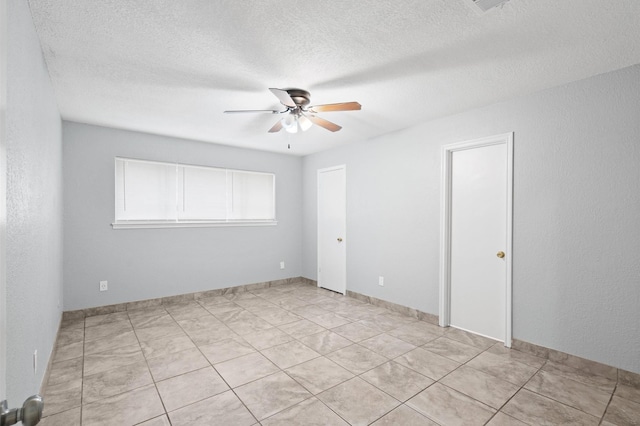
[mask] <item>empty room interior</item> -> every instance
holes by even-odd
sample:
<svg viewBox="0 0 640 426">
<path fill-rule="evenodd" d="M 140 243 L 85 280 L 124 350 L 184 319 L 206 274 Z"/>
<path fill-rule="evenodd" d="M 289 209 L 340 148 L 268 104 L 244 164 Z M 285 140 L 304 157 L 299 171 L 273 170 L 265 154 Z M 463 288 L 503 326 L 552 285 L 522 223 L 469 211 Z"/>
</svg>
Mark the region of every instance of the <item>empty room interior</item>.
<svg viewBox="0 0 640 426">
<path fill-rule="evenodd" d="M 640 425 L 640 2 L 636 0 L 424 0 L 340 2 L 165 0 L 152 1 L 0 0 L 0 395 L 3 424 L 88 425 Z"/>
</svg>

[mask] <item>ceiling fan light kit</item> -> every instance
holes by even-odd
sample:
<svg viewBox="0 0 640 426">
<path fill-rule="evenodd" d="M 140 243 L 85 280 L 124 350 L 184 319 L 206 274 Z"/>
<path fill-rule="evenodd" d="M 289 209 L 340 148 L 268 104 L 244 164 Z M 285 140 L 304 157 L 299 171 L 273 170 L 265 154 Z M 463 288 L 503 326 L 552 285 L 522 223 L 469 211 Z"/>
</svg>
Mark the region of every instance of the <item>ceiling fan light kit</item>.
<svg viewBox="0 0 640 426">
<path fill-rule="evenodd" d="M 309 129 L 314 124 L 333 132 L 339 131 L 342 127 L 325 119 L 321 118 L 316 115 L 319 112 L 349 111 L 360 110 L 362 106 L 357 102 L 351 102 L 308 106 L 310 102 L 310 92 L 297 88 L 284 89 L 270 88 L 269 90 L 277 97 L 285 109 L 281 111 L 275 110 L 228 110 L 223 112 L 228 113 L 261 113 L 286 114 L 283 118 L 279 120 L 269 129 L 268 133 L 275 133 L 279 132 L 283 129 L 289 133 L 296 133 L 300 130 L 303 132 Z"/>
</svg>

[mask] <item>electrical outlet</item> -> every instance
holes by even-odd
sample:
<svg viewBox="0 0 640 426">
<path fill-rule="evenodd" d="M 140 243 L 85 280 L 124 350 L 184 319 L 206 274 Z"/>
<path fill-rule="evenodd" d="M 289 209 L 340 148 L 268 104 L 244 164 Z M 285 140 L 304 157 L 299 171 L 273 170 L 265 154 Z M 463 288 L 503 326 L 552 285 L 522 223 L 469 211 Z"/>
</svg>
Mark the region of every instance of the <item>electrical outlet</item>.
<svg viewBox="0 0 640 426">
<path fill-rule="evenodd" d="M 285 269 L 285 263 L 286 262 L 282 261 L 280 263 L 280 268 L 281 270 Z"/>
<path fill-rule="evenodd" d="M 33 363 L 34 375 L 38 374 L 37 373 L 37 350 L 34 350 L 33 359 Z"/>
<path fill-rule="evenodd" d="M 384 286 L 384 278 L 383 276 L 379 276 L 379 286 Z"/>
<path fill-rule="evenodd" d="M 103 291 L 107 291 L 108 289 L 108 281 L 100 281 L 100 286 L 99 288 L 101 292 Z"/>
</svg>

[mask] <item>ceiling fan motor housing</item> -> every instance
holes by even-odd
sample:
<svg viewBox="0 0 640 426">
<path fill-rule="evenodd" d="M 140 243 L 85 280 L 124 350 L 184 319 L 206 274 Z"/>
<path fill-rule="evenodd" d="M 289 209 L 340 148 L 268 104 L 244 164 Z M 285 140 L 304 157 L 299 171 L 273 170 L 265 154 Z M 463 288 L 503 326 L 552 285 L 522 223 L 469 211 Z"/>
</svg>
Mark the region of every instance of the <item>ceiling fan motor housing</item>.
<svg viewBox="0 0 640 426">
<path fill-rule="evenodd" d="M 292 88 L 288 89 L 284 89 L 289 95 L 294 102 L 298 107 L 303 107 L 307 106 L 310 102 L 310 93 L 301 89 Z"/>
</svg>

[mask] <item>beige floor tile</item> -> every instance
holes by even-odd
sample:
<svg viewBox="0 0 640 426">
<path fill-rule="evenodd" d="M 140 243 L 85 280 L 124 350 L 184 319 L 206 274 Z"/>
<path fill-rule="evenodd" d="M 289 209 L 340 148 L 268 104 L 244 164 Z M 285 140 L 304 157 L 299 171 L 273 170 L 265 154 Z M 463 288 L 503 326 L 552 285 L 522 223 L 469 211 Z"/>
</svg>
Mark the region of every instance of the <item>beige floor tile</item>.
<svg viewBox="0 0 640 426">
<path fill-rule="evenodd" d="M 306 305 L 298 307 L 293 308 L 290 310 L 291 312 L 307 319 L 308 319 L 326 314 L 330 312 L 318 306 L 310 304 L 311 305 Z"/>
<path fill-rule="evenodd" d="M 140 317 L 135 320 L 131 321 L 135 329 L 148 328 L 156 327 L 171 326 L 176 324 L 176 320 L 165 310 L 159 311 L 157 315 L 148 316 L 144 317 Z"/>
<path fill-rule="evenodd" d="M 209 306 L 222 305 L 227 305 L 232 303 L 227 298 L 222 295 L 218 295 L 220 296 L 214 296 L 202 298 L 198 299 L 197 302 L 201 305 L 205 307 Z"/>
<path fill-rule="evenodd" d="M 54 355 L 53 362 L 56 362 L 68 360 L 84 356 L 84 342 L 76 342 L 65 345 L 56 347 Z"/>
<path fill-rule="evenodd" d="M 248 334 L 253 333 L 257 331 L 266 330 L 273 328 L 273 326 L 261 318 L 254 315 L 254 318 L 234 321 L 230 321 L 226 322 L 227 326 L 236 333 L 242 336 Z"/>
<path fill-rule="evenodd" d="M 320 354 L 299 342 L 297 341 L 292 341 L 263 350 L 261 353 L 275 364 L 282 369 L 288 368 L 320 356 Z"/>
<path fill-rule="evenodd" d="M 516 419 L 501 412 L 498 412 L 491 420 L 486 426 L 527 426 L 526 424 Z"/>
<path fill-rule="evenodd" d="M 93 402 L 147 385 L 152 384 L 153 380 L 145 361 L 141 361 L 133 364 L 118 367 L 114 369 L 89 376 L 84 376 L 82 395 L 84 404 Z"/>
<path fill-rule="evenodd" d="M 468 345 L 477 347 L 483 350 L 485 350 L 495 345 L 496 344 L 496 340 L 481 336 L 458 329 L 450 327 L 446 335 L 449 339 L 455 340 Z"/>
<path fill-rule="evenodd" d="M 434 380 L 438 380 L 455 369 L 459 367 L 460 364 L 447 358 L 441 356 L 425 350 L 421 348 L 417 348 L 394 359 L 396 362 Z"/>
<path fill-rule="evenodd" d="M 416 372 L 393 361 L 389 361 L 361 375 L 360 377 L 400 401 L 404 402 L 434 383 L 432 380 Z"/>
<path fill-rule="evenodd" d="M 220 321 L 225 322 L 226 318 L 230 315 L 236 312 L 244 311 L 244 308 L 241 307 L 232 302 L 227 301 L 223 303 L 215 304 L 203 304 L 199 301 L 203 307 L 213 315 Z"/>
<path fill-rule="evenodd" d="M 282 411 L 260 422 L 264 426 L 348 426 L 348 424 L 330 409 L 316 398 L 310 398 L 299 403 L 292 407 Z"/>
<path fill-rule="evenodd" d="M 437 423 L 433 422 L 421 414 L 405 405 L 401 405 L 372 424 L 372 426 L 396 426 L 400 425 L 405 426 L 438 426 Z"/>
<path fill-rule="evenodd" d="M 187 318 L 178 320 L 177 323 L 187 334 L 191 334 L 206 330 L 214 329 L 218 327 L 222 326 L 222 322 L 214 317 L 213 315 L 202 316 L 204 317 L 194 318 Z"/>
<path fill-rule="evenodd" d="M 164 409 L 154 385 L 144 387 L 82 406 L 82 426 L 114 426 L 133 425 L 164 414 Z"/>
<path fill-rule="evenodd" d="M 80 329 L 84 329 L 85 327 L 85 318 L 76 318 L 78 319 L 63 320 L 60 325 L 61 330 Z"/>
<path fill-rule="evenodd" d="M 231 390 L 204 400 L 169 413 L 172 426 L 193 426 L 197 425 L 218 426 L 249 426 L 256 423 L 255 419 Z"/>
<path fill-rule="evenodd" d="M 165 308 L 170 315 L 172 316 L 175 321 L 185 319 L 202 317 L 211 315 L 208 311 L 201 306 L 197 301 L 193 300 L 193 301 L 165 305 Z"/>
<path fill-rule="evenodd" d="M 443 385 L 436 383 L 406 402 L 407 405 L 417 411 L 434 421 L 444 426 L 464 426 L 483 425 L 492 417 L 495 412 L 487 406 Z"/>
<path fill-rule="evenodd" d="M 139 424 L 138 426 L 171 426 L 169 421 L 166 415 L 162 415 L 164 416 L 157 417 L 144 422 Z"/>
<path fill-rule="evenodd" d="M 354 342 L 359 342 L 363 340 L 368 339 L 381 333 L 376 329 L 371 328 L 359 323 L 355 322 L 336 327 L 330 330 Z"/>
<path fill-rule="evenodd" d="M 145 359 L 142 353 L 141 347 L 137 344 L 133 345 L 109 350 L 95 354 L 85 355 L 84 360 L 84 366 L 83 373 L 85 377 L 117 368 L 144 361 Z"/>
<path fill-rule="evenodd" d="M 264 314 L 261 318 L 265 321 L 273 326 L 277 326 L 286 324 L 298 321 L 304 318 L 292 313 L 285 310 L 280 310 L 278 311 L 274 311 L 268 314 Z M 260 313 L 256 313 L 257 316 Z"/>
<path fill-rule="evenodd" d="M 231 338 L 237 337 L 239 335 L 225 325 L 220 325 L 214 328 L 200 330 L 196 331 L 192 331 L 188 333 L 189 338 L 193 341 L 196 345 L 201 346 L 213 344 L 217 342 Z"/>
<path fill-rule="evenodd" d="M 209 361 L 210 363 L 214 364 L 222 362 L 257 351 L 245 340 L 241 336 L 236 336 L 232 338 L 223 340 L 210 345 L 199 346 L 201 351 Z"/>
<path fill-rule="evenodd" d="M 468 366 L 512 383 L 518 386 L 522 386 L 537 372 L 536 368 L 523 364 L 519 362 L 486 352 L 484 352 L 467 363 Z"/>
<path fill-rule="evenodd" d="M 614 395 L 604 417 L 604 420 L 619 426 L 633 426 L 640 425 L 640 404 Z"/>
<path fill-rule="evenodd" d="M 626 385 L 619 383 L 616 388 L 615 393 L 616 396 L 638 403 L 640 403 L 640 388 Z"/>
<path fill-rule="evenodd" d="M 165 325 L 160 325 L 141 328 L 134 329 L 140 343 L 143 342 L 171 336 L 182 335 L 185 333 L 175 322 L 174 323 Z"/>
<path fill-rule="evenodd" d="M 143 353 L 147 359 L 182 351 L 187 349 L 191 349 L 196 347 L 190 338 L 185 334 L 180 334 L 178 335 L 141 342 L 141 346 Z"/>
<path fill-rule="evenodd" d="M 460 363 L 465 363 L 482 352 L 482 349 L 459 342 L 455 340 L 449 339 L 446 337 L 441 337 L 423 345 L 422 348 Z"/>
<path fill-rule="evenodd" d="M 528 365 L 532 367 L 539 368 L 545 364 L 546 360 L 542 358 L 526 353 L 519 351 L 514 349 L 506 348 L 503 343 L 499 342 L 488 349 L 487 352 L 500 356 Z"/>
<path fill-rule="evenodd" d="M 359 344 L 379 354 L 391 359 L 410 351 L 416 348 L 416 346 L 397 338 L 384 333 L 359 342 Z"/>
<path fill-rule="evenodd" d="M 587 375 L 594 376 L 601 376 L 616 381 L 618 380 L 618 369 L 614 367 L 590 360 L 558 351 L 553 349 L 549 349 L 548 356 L 549 361 L 567 366 L 581 371 Z"/>
<path fill-rule="evenodd" d="M 389 331 L 388 334 L 412 344 L 416 346 L 420 346 L 425 344 L 442 336 L 442 334 L 428 328 L 411 324 Z"/>
<path fill-rule="evenodd" d="M 302 343 L 319 353 L 324 355 L 342 348 L 352 345 L 353 342 L 329 330 L 327 330 L 299 339 Z"/>
<path fill-rule="evenodd" d="M 445 385 L 487 405 L 493 408 L 498 409 L 504 405 L 520 388 L 513 384 L 497 378 L 493 376 L 467 366 L 463 365 L 442 379 L 440 382 Z"/>
<path fill-rule="evenodd" d="M 216 365 L 216 369 L 227 383 L 233 388 L 261 378 L 279 371 L 278 367 L 266 358 L 261 353 L 252 353 Z"/>
<path fill-rule="evenodd" d="M 548 360 L 542 368 L 542 370 L 579 382 L 598 389 L 604 392 L 613 392 L 616 385 L 616 381 L 602 376 L 592 374 L 586 371 L 576 369 L 562 364 L 554 363 Z"/>
<path fill-rule="evenodd" d="M 81 425 L 81 409 L 82 408 L 79 407 L 66 411 L 50 416 L 43 418 L 39 424 L 41 426 L 62 426 Z"/>
<path fill-rule="evenodd" d="M 537 393 L 578 409 L 592 415 L 598 417 L 602 417 L 611 397 L 611 393 L 605 392 L 559 375 L 554 374 L 546 371 L 539 371 L 524 387 L 533 392 Z"/>
<path fill-rule="evenodd" d="M 305 319 L 277 327 L 288 334 L 297 339 L 301 339 L 307 336 L 321 332 L 326 330 L 325 328 L 315 323 Z"/>
<path fill-rule="evenodd" d="M 209 366 L 207 359 L 202 355 L 198 349 L 194 348 L 146 359 L 152 374 L 155 381 L 159 381 Z"/>
<path fill-rule="evenodd" d="M 372 312 L 366 308 L 366 305 L 360 305 L 354 306 L 350 305 L 342 309 L 335 311 L 336 314 L 343 316 L 353 321 L 357 321 L 365 319 L 372 319 L 377 315 Z"/>
<path fill-rule="evenodd" d="M 242 393 L 264 425 L 322 425 L 373 424 L 378 425 L 449 424 L 511 426 L 557 424 L 597 424 L 603 414 L 602 426 L 636 425 L 640 416 L 640 391 L 605 376 L 575 367 L 592 365 L 580 359 L 555 353 L 558 363 L 507 348 L 501 343 L 452 328 L 442 328 L 407 315 L 300 283 L 295 283 L 165 305 L 151 304 L 145 308 L 63 322 L 52 360 L 51 371 L 45 392 L 45 426 L 80 425 L 81 416 L 85 425 L 134 424 L 153 426 L 198 424 L 257 425 L 256 419 L 229 386 Z M 615 388 L 615 394 L 605 412 L 606 403 Z"/>
<path fill-rule="evenodd" d="M 66 328 L 61 330 L 58 334 L 57 341 L 57 346 L 65 346 L 72 343 L 81 342 L 84 340 L 84 336 L 85 328 Z"/>
<path fill-rule="evenodd" d="M 72 359 L 53 363 L 51 369 L 47 384 L 49 386 L 71 381 L 75 379 L 82 378 L 83 364 L 83 357 L 80 357 Z"/>
<path fill-rule="evenodd" d="M 356 377 L 350 380 L 319 394 L 317 397 L 339 415 L 352 425 L 367 425 L 386 414 L 401 403 L 358 377 Z"/>
<path fill-rule="evenodd" d="M 325 355 L 330 359 L 350 371 L 355 374 L 361 374 L 382 364 L 388 359 L 360 345 L 355 344 Z"/>
<path fill-rule="evenodd" d="M 379 331 L 381 333 L 385 333 L 399 327 L 397 323 L 392 325 L 386 321 L 382 321 L 377 318 L 383 317 L 379 315 L 371 319 L 364 319 L 356 321 L 357 323 Z"/>
<path fill-rule="evenodd" d="M 293 340 L 293 337 L 277 328 L 272 328 L 267 330 L 250 333 L 243 336 L 243 338 L 255 348 L 261 350 L 269 348 Z"/>
<path fill-rule="evenodd" d="M 328 329 L 336 327 L 347 324 L 351 322 L 350 320 L 346 318 L 336 314 L 334 312 L 330 312 L 325 314 L 308 318 L 312 321 Z"/>
<path fill-rule="evenodd" d="M 110 336 L 119 335 L 128 331 L 132 331 L 133 327 L 128 319 L 125 319 L 85 328 L 85 336 L 84 340 L 87 341 L 95 340 L 105 338 Z"/>
<path fill-rule="evenodd" d="M 374 322 L 381 327 L 390 328 L 392 329 L 399 328 L 412 324 L 419 324 L 415 318 L 411 318 L 386 311 L 386 313 L 376 315 L 370 318 L 370 321 Z M 441 335 L 444 331 L 444 329 L 435 333 L 436 334 Z M 424 330 L 433 334 L 435 330 Z M 365 322 L 369 319 L 361 319 L 361 322 Z"/>
<path fill-rule="evenodd" d="M 167 314 L 166 309 L 162 306 L 158 305 L 144 308 L 127 310 L 128 315 L 131 322 L 134 327 L 138 327 L 139 324 L 148 318 L 159 317 Z"/>
<path fill-rule="evenodd" d="M 262 420 L 296 404 L 310 397 L 312 395 L 300 385 L 283 372 L 278 372 L 247 384 L 237 387 L 234 391 L 251 412 L 258 420 Z"/>
<path fill-rule="evenodd" d="M 139 344 L 138 339 L 133 330 L 127 331 L 120 334 L 112 335 L 101 339 L 84 342 L 84 354 L 87 355 L 103 352 L 109 350 L 127 346 L 137 345 Z"/>
<path fill-rule="evenodd" d="M 44 396 L 46 403 L 44 407 L 43 414 L 44 416 L 48 416 L 66 411 L 72 408 L 79 407 L 82 402 L 82 387 L 83 383 L 81 377 L 70 381 L 47 386 Z"/>
<path fill-rule="evenodd" d="M 229 390 L 229 388 L 216 371 L 211 367 L 207 367 L 202 369 L 194 371 L 155 383 L 167 411 L 172 411 L 185 406 L 205 399 Z"/>
<path fill-rule="evenodd" d="M 276 305 L 284 309 L 290 310 L 297 307 L 304 306 L 308 303 L 299 299 L 293 296 L 286 296 L 281 298 L 273 301 Z"/>
<path fill-rule="evenodd" d="M 313 394 L 317 394 L 354 377 L 352 373 L 343 368 L 325 357 L 320 357 L 295 366 L 286 370 L 286 373 Z"/>
<path fill-rule="evenodd" d="M 574 425 L 579 426 L 598 425 L 600 419 L 573 408 L 527 390 L 522 389 L 509 401 L 501 411 L 511 416 L 528 424 L 535 425 Z"/>
<path fill-rule="evenodd" d="M 255 315 L 234 303 L 230 302 L 225 305 L 216 305 L 215 308 L 209 308 L 208 309 L 215 317 L 224 323 L 238 321 L 251 320 Z M 215 309 L 215 313 L 211 310 Z"/>
</svg>

